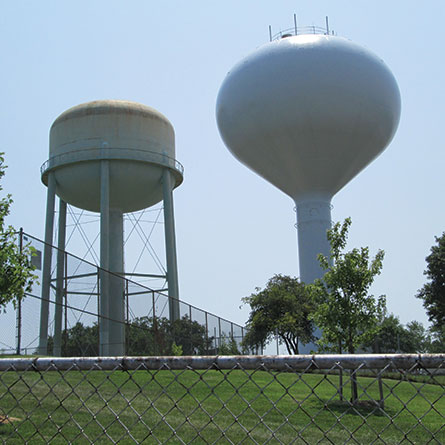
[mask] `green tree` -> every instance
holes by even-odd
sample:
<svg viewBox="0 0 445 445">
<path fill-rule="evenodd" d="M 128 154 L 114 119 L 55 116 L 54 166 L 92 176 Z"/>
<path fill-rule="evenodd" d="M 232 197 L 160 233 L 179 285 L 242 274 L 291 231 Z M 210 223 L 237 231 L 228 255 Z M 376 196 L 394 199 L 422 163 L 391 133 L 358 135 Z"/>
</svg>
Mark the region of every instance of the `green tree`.
<svg viewBox="0 0 445 445">
<path fill-rule="evenodd" d="M 178 346 L 182 346 L 183 355 L 196 355 L 194 354 L 202 355 L 206 354 L 210 347 L 213 338 L 208 338 L 206 334 L 206 327 L 195 321 L 192 320 L 186 315 L 181 318 L 171 322 L 171 344 L 175 343 Z"/>
<path fill-rule="evenodd" d="M 445 353 L 445 325 L 441 329 L 433 328 L 428 331 L 429 336 L 428 337 L 428 347 L 427 352 L 432 353 Z"/>
<path fill-rule="evenodd" d="M 24 297 L 25 293 L 31 291 L 33 283 L 36 278 L 33 272 L 34 268 L 31 263 L 32 248 L 28 246 L 23 246 L 20 248 L 17 242 L 16 230 L 11 226 L 6 226 L 6 218 L 9 214 L 13 200 L 10 194 L 0 199 L 0 310 L 5 310 L 6 305 L 11 302 L 16 307 L 17 303 Z M 5 174 L 4 153 L 0 153 L 0 182 Z M 0 183 L 0 191 L 4 190 Z"/>
<path fill-rule="evenodd" d="M 416 297 L 423 300 L 423 305 L 426 310 L 429 320 L 432 324 L 432 329 L 436 332 L 438 336 L 444 338 L 445 314 L 445 231 L 441 236 L 435 238 L 437 245 L 432 246 L 430 255 L 426 256 L 427 267 L 424 273 L 427 277 L 429 281 L 418 291 Z"/>
<path fill-rule="evenodd" d="M 69 357 L 99 356 L 99 335 L 97 322 L 90 326 L 85 326 L 78 321 L 73 327 L 62 331 L 62 346 L 61 350 L 62 356 Z M 51 354 L 53 350 L 54 339 L 51 335 L 48 339 L 48 353 Z"/>
<path fill-rule="evenodd" d="M 289 354 L 299 354 L 299 343 L 306 344 L 316 339 L 313 335 L 314 324 L 310 317 L 314 307 L 311 298 L 304 285 L 295 278 L 278 274 L 271 278 L 264 289 L 256 288 L 256 292 L 242 299 L 244 303 L 250 305 L 251 310 L 247 324 L 247 333 L 243 342 L 244 347 L 256 347 L 263 346 L 272 340 L 277 334 L 281 343 L 284 343 Z"/>
<path fill-rule="evenodd" d="M 218 348 L 218 355 L 241 355 L 241 353 L 238 347 L 238 345 L 236 341 L 233 337 L 222 337 L 221 339 L 221 343 Z"/>
<path fill-rule="evenodd" d="M 400 339 L 404 337 L 405 331 L 403 326 L 400 322 L 399 318 L 393 314 L 385 315 L 380 324 L 380 328 L 378 333 L 365 344 L 365 346 L 370 347 L 373 353 L 393 353 L 400 352 Z"/>
<path fill-rule="evenodd" d="M 370 347 L 373 353 L 418 353 L 429 352 L 430 346 L 430 337 L 428 332 L 420 322 L 416 321 L 411 321 L 404 327 L 400 322 L 398 317 L 393 314 L 384 317 L 380 324 L 379 332 L 365 345 Z"/>
<path fill-rule="evenodd" d="M 385 313 L 386 305 L 386 299 L 384 295 L 376 298 L 368 293 L 376 275 L 380 274 L 384 255 L 383 251 L 379 250 L 374 259 L 370 259 L 368 247 L 353 250 L 343 253 L 346 246 L 348 232 L 352 221 L 348 217 L 342 224 L 336 223 L 333 228 L 329 230 L 327 235 L 331 248 L 330 258 L 320 254 L 318 258 L 322 268 L 326 271 L 322 279 L 317 280 L 310 288 L 316 305 L 313 318 L 322 331 L 322 335 L 318 342 L 323 350 L 335 350 L 341 353 L 345 350 L 349 353 L 354 354 L 357 348 L 369 342 L 379 332 L 379 322 Z M 351 373 L 352 403 L 356 402 L 358 398 L 357 383 L 355 374 Z"/>
<path fill-rule="evenodd" d="M 181 350 L 181 355 L 205 354 L 209 350 L 213 338 L 207 338 L 205 327 L 192 320 L 185 316 L 171 323 L 167 318 L 138 317 L 126 326 L 126 355 L 145 355 L 149 356 L 160 355 L 177 355 Z M 78 321 L 72 328 L 62 332 L 62 356 L 97 356 L 99 352 L 99 331 L 96 323 L 91 326 L 85 326 Z M 52 351 L 53 345 L 53 337 L 48 338 L 48 351 Z"/>
<path fill-rule="evenodd" d="M 348 232 L 352 220 L 348 217 L 343 224 L 337 223 L 328 232 L 328 237 L 331 247 L 331 253 L 330 258 L 319 254 L 319 260 L 322 268 L 326 271 L 322 279 L 315 282 L 310 288 L 317 306 L 313 316 L 316 323 L 323 331 L 319 343 L 323 349 L 341 352 L 355 353 L 357 348 L 365 344 L 376 335 L 379 329 L 379 322 L 382 318 L 386 307 L 386 298 L 382 295 L 376 299 L 373 295 L 367 295 L 375 277 L 381 273 L 384 252 L 379 250 L 374 259 L 370 260 L 368 247 L 355 248 L 349 252 L 343 252 L 346 246 Z"/>
</svg>

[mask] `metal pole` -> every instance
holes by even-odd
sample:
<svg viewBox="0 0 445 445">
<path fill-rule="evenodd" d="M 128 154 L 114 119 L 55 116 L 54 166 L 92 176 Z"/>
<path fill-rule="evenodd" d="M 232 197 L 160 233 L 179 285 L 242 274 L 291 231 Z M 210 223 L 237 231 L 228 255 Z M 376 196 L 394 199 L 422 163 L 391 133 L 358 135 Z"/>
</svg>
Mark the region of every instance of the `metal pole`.
<svg viewBox="0 0 445 445">
<path fill-rule="evenodd" d="M 219 335 L 218 348 L 221 348 L 222 333 L 221 330 L 221 320 L 219 316 L 218 319 L 218 323 Z"/>
<path fill-rule="evenodd" d="M 270 42 L 272 42 L 272 29 L 270 24 L 269 26 L 269 34 Z"/>
<path fill-rule="evenodd" d="M 297 17 L 295 13 L 294 16 L 294 27 L 295 35 L 298 35 L 297 21 Z"/>
<path fill-rule="evenodd" d="M 100 206 L 100 212 L 101 216 L 100 225 L 100 264 L 101 268 L 100 275 L 100 305 L 99 338 L 100 343 L 99 354 L 102 356 L 109 356 L 109 324 L 108 320 L 109 316 L 109 248 L 110 222 L 110 201 L 109 160 L 101 160 L 101 188 L 100 195 L 101 199 Z"/>
<path fill-rule="evenodd" d="M 192 307 L 193 306 L 189 305 L 189 309 L 190 327 L 190 340 L 191 350 L 190 354 L 193 355 L 194 351 L 193 339 L 192 336 L 193 338 L 192 332 L 193 334 L 192 317 Z"/>
<path fill-rule="evenodd" d="M 179 301 L 179 289 L 177 263 L 175 233 L 173 199 L 173 190 L 174 184 L 172 179 L 172 174 L 168 168 L 165 168 L 162 175 L 163 191 L 164 213 L 165 242 L 166 248 L 167 273 L 169 304 L 169 312 L 170 322 L 180 318 Z"/>
<path fill-rule="evenodd" d="M 329 25 L 328 16 L 326 16 L 326 23 L 327 35 L 331 34 L 330 33 L 329 29 Z"/>
<path fill-rule="evenodd" d="M 205 312 L 205 324 L 206 340 L 206 352 L 208 355 L 208 343 L 209 345 L 208 338 L 208 314 L 209 313 Z"/>
<path fill-rule="evenodd" d="M 68 294 L 68 255 L 66 251 L 64 254 L 64 268 L 65 272 L 64 287 L 64 329 L 65 333 L 64 340 L 65 349 L 65 353 L 67 352 L 68 336 L 68 300 L 67 302 Z"/>
<path fill-rule="evenodd" d="M 57 268 L 56 277 L 56 297 L 55 314 L 54 337 L 54 342 L 53 355 L 57 356 L 61 356 L 61 343 L 62 321 L 63 297 L 64 256 L 66 233 L 66 208 L 67 210 L 66 202 L 59 198 L 59 211 L 58 234 Z"/>
<path fill-rule="evenodd" d="M 48 176 L 47 199 L 44 248 L 44 252 L 42 276 L 41 306 L 40 319 L 39 345 L 38 350 L 40 355 L 47 355 L 48 326 L 51 273 L 52 248 L 54 224 L 54 213 L 56 184 L 55 177 L 53 172 L 49 172 Z"/>
<path fill-rule="evenodd" d="M 122 210 L 110 209 L 109 216 L 109 235 L 108 239 L 109 247 L 108 246 L 109 258 L 108 262 L 109 268 L 109 288 L 108 297 L 109 335 L 109 355 L 118 356 L 125 355 L 125 291 L 124 286 L 123 267 L 123 215 Z"/>
<path fill-rule="evenodd" d="M 21 350 L 21 329 L 22 325 L 21 320 L 22 315 L 21 306 L 21 298 L 19 298 L 17 303 L 17 307 L 16 332 L 17 337 L 16 346 L 16 354 L 20 356 Z M 22 254 L 23 250 L 23 228 L 20 228 L 19 233 L 19 249 L 20 255 Z"/>
</svg>

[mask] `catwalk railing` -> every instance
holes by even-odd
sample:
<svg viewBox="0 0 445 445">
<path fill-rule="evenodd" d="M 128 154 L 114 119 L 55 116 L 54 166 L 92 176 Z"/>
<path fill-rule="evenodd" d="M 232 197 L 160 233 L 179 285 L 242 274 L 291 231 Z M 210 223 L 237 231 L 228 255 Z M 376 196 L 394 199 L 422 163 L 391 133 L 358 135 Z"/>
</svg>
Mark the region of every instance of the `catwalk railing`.
<svg viewBox="0 0 445 445">
<path fill-rule="evenodd" d="M 365 444 L 441 444 L 445 443 L 445 354 L 417 355 L 350 355 L 276 356 L 68 358 L 0 359 L 0 442 L 11 444 L 34 443 L 219 443 L 342 444 L 346 443 Z M 357 386 L 356 396 L 351 398 L 351 383 Z"/>
<path fill-rule="evenodd" d="M 165 355 L 180 353 L 191 355 L 241 351 L 241 343 L 244 333 L 244 327 L 182 301 L 179 302 L 180 320 L 169 321 L 169 297 L 163 290 L 165 286 L 165 277 L 153 275 L 137 276 L 142 283 L 138 283 L 126 277 L 111 274 L 114 280 L 123 280 L 123 296 L 125 307 L 125 318 L 121 321 L 125 326 L 126 354 Z M 49 306 L 48 347 L 45 355 L 80 356 L 94 356 L 99 354 L 99 333 L 98 326 L 104 318 L 99 316 L 100 273 L 106 273 L 97 266 L 63 251 L 64 270 L 60 303 L 56 303 L 56 262 L 58 249 L 54 247 L 52 253 L 53 263 Z M 38 278 L 32 289 L 20 303 L 13 317 L 12 306 L 6 314 L 0 313 L 2 336 L 0 343 L 0 354 L 33 354 L 37 352 L 39 337 L 39 318 L 41 303 L 41 256 L 38 252 L 43 252 L 44 242 L 27 234 L 23 234 L 23 244 L 30 244 L 37 254 L 33 258 Z M 59 308 L 59 336 L 55 330 L 56 308 Z"/>
</svg>

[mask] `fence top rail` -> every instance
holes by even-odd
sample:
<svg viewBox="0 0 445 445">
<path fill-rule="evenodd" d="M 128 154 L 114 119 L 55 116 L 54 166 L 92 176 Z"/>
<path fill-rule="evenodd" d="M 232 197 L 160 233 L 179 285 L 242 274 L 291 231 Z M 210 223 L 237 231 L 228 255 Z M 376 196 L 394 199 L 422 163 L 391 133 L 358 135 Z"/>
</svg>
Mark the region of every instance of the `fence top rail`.
<svg viewBox="0 0 445 445">
<path fill-rule="evenodd" d="M 258 355 L 242 356 L 219 356 L 131 357 L 83 357 L 61 358 L 8 358 L 0 359 L 0 371 L 58 371 L 81 370 L 86 371 L 99 370 L 103 371 L 120 370 L 178 370 L 189 369 L 198 370 L 217 369 L 226 370 L 235 369 L 281 371 L 298 371 L 342 369 L 403 369 L 407 370 L 423 368 L 432 369 L 445 369 L 445 354 L 345 354 L 337 355 L 263 356 Z"/>
</svg>

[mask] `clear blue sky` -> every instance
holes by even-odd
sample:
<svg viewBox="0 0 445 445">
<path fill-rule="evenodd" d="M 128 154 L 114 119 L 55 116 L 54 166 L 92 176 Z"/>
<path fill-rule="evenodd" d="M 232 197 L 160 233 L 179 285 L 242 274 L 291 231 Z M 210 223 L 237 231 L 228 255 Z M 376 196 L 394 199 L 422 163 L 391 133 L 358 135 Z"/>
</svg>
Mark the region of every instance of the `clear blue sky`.
<svg viewBox="0 0 445 445">
<path fill-rule="evenodd" d="M 387 252 L 382 275 L 377 278 L 373 292 L 386 294 L 389 311 L 399 315 L 403 323 L 416 319 L 425 323 L 426 317 L 420 301 L 413 297 L 424 282 L 425 257 L 434 241 L 445 229 L 445 208 L 443 204 L 445 155 L 443 136 L 445 93 L 443 24 L 445 8 L 444 0 L 359 2 L 330 0 L 313 2 L 227 1 L 47 1 L 0 2 L 1 89 L 1 151 L 5 151 L 8 167 L 4 190 L 12 193 L 15 201 L 9 223 L 43 239 L 46 189 L 41 183 L 39 169 L 48 156 L 48 131 L 55 118 L 68 107 L 91 100 L 112 98 L 133 100 L 153 107 L 165 114 L 175 127 L 178 160 L 185 166 L 185 181 L 175 194 L 176 224 L 181 296 L 186 301 L 243 324 L 248 316 L 248 308 L 239 309 L 241 297 L 246 296 L 276 273 L 298 276 L 298 259 L 293 201 L 236 161 L 224 146 L 217 131 L 214 110 L 218 89 L 228 70 L 244 56 L 268 40 L 268 24 L 276 31 L 292 26 L 294 11 L 301 25 L 323 25 L 328 14 L 331 26 L 337 33 L 369 48 L 385 61 L 397 79 L 402 95 L 402 115 L 399 129 L 392 143 L 380 157 L 333 198 L 333 219 L 340 220 L 352 216 L 350 247 L 369 245 L 374 253 L 379 247 Z"/>
</svg>

